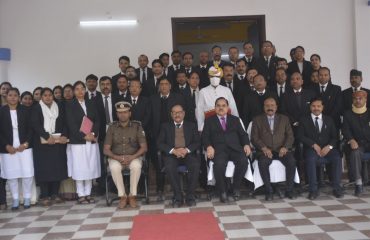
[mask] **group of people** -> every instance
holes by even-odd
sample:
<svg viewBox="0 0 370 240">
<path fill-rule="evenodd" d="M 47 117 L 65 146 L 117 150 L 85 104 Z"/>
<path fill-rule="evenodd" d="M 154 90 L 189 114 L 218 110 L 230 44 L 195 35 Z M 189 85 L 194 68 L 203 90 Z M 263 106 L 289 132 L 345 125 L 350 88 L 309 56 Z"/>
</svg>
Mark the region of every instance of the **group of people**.
<svg viewBox="0 0 370 240">
<path fill-rule="evenodd" d="M 163 53 L 149 65 L 148 57 L 144 54 L 138 57 L 139 69 L 132 66 L 129 57 L 123 56 L 118 59 L 120 72 L 112 77 L 88 75 L 84 82 L 80 81 L 51 89 L 38 87 L 32 92 L 21 93 L 8 82 L 3 82 L 0 87 L 1 98 L 0 121 L 0 161 L 1 165 L 0 202 L 2 210 L 6 207 L 5 185 L 7 181 L 13 198 L 12 209 L 18 209 L 20 204 L 19 182 L 21 183 L 25 209 L 30 207 L 33 181 L 40 187 L 40 203 L 47 206 L 54 202 L 61 202 L 60 194 L 65 184 L 75 183 L 78 203 L 85 204 L 95 202 L 91 192 L 93 180 L 97 179 L 98 191 L 105 192 L 105 156 L 120 198 L 119 207 L 137 207 L 136 199 L 143 158 L 147 158 L 154 167 L 158 199 L 162 201 L 166 174 L 170 182 L 174 195 L 173 206 L 195 206 L 195 189 L 198 183 L 205 185 L 207 164 L 212 160 L 217 189 L 221 202 L 229 201 L 230 193 L 235 200 L 240 199 L 240 190 L 248 165 L 248 158 L 258 161 L 259 170 L 265 186 L 265 200 L 272 200 L 275 192 L 281 197 L 295 198 L 294 179 L 296 169 L 309 185 L 309 199 L 315 199 L 319 194 L 316 168 L 325 165 L 333 188 L 333 195 L 338 198 L 344 196 L 341 185 L 342 171 L 341 155 L 345 154 L 348 163 L 349 177 L 355 184 L 355 195 L 359 196 L 363 191 L 362 163 L 370 158 L 370 114 L 367 109 L 369 90 L 362 87 L 362 72 L 354 69 L 350 71 L 350 87 L 342 92 L 340 86 L 334 84 L 328 67 L 321 66 L 321 57 L 315 53 L 306 62 L 304 47 L 298 46 L 290 52 L 291 61 L 277 56 L 275 47 L 271 41 L 264 41 L 261 45 L 261 57 L 254 56 L 254 46 L 249 41 L 243 44 L 244 57 L 239 58 L 239 49 L 233 46 L 229 50 L 229 62 L 221 59 L 222 48 L 216 45 L 211 50 L 211 56 L 206 50 L 199 53 L 199 65 L 193 66 L 193 53 L 175 50 L 171 54 Z M 270 183 L 269 167 L 273 160 L 279 160 L 286 167 L 286 185 L 285 194 Z M 180 163 L 187 166 L 188 186 L 184 197 L 180 184 L 177 168 Z M 231 192 L 226 182 L 225 173 L 229 160 L 235 164 Z M 126 192 L 121 171 L 126 168 L 130 168 L 130 189 Z M 339 140 L 342 135 L 345 145 L 341 150 Z M 247 134 L 248 127 L 252 133 Z"/>
</svg>

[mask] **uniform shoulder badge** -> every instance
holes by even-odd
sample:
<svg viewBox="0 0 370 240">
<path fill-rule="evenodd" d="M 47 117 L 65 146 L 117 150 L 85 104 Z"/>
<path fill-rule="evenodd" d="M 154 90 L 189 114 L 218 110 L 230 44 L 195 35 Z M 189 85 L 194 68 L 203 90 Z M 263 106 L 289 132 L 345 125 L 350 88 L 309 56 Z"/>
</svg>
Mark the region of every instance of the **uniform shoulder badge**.
<svg viewBox="0 0 370 240">
<path fill-rule="evenodd" d="M 132 123 L 135 123 L 140 125 L 141 127 L 141 124 L 142 126 L 141 121 L 135 120 L 131 120 Z"/>
</svg>

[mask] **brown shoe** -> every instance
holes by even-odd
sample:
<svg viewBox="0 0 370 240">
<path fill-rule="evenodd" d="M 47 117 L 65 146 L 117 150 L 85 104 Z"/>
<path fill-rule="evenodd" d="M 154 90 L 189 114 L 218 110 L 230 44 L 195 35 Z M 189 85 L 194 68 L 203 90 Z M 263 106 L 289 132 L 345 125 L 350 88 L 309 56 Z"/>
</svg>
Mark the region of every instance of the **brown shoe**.
<svg viewBox="0 0 370 240">
<path fill-rule="evenodd" d="M 119 202 L 118 207 L 118 208 L 122 209 L 126 207 L 127 203 L 127 197 L 126 196 L 122 196 Z"/>
<path fill-rule="evenodd" d="M 128 200 L 130 207 L 135 208 L 137 207 L 137 203 L 136 198 L 135 196 L 130 196 L 129 195 Z"/>
</svg>

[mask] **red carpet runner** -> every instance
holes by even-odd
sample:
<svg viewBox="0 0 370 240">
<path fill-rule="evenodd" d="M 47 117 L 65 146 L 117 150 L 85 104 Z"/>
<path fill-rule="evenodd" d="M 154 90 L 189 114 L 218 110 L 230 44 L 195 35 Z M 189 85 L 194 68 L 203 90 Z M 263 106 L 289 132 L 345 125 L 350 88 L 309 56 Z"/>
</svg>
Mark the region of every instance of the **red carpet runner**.
<svg viewBox="0 0 370 240">
<path fill-rule="evenodd" d="M 195 212 L 193 213 L 178 213 L 164 214 L 142 215 L 135 216 L 133 220 L 133 227 L 130 236 L 130 240 L 207 240 L 221 240 L 225 239 L 212 212 Z"/>
</svg>

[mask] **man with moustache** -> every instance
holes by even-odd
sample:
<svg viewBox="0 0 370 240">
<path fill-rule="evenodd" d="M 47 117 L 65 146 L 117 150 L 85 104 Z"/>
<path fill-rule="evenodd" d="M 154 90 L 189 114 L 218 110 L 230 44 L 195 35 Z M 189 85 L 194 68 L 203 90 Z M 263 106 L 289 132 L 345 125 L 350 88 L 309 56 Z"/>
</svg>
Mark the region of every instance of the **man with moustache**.
<svg viewBox="0 0 370 240">
<path fill-rule="evenodd" d="M 194 71 L 195 71 L 198 73 L 200 81 L 199 86 L 200 90 L 201 89 L 209 85 L 210 83 L 208 76 L 208 71 L 210 67 L 209 63 L 208 65 L 209 59 L 209 53 L 206 51 L 201 51 L 199 54 L 199 65 L 198 65 L 194 67 Z"/>
<path fill-rule="evenodd" d="M 343 112 L 345 112 L 352 109 L 352 102 L 353 104 L 352 98 L 352 94 L 357 91 L 362 90 L 366 91 L 369 95 L 370 94 L 370 90 L 362 87 L 361 85 L 363 80 L 361 71 L 354 69 L 353 68 L 350 72 L 350 82 L 351 86 L 348 88 L 342 91 L 343 107 Z M 370 106 L 370 98 L 368 98 L 367 101 L 367 106 Z"/>
<path fill-rule="evenodd" d="M 225 63 L 226 63 L 225 61 L 221 59 L 222 52 L 222 48 L 220 46 L 216 45 L 215 44 L 212 48 L 212 59 L 209 63 L 210 66 L 217 66 L 222 68 Z"/>
<path fill-rule="evenodd" d="M 293 132 L 288 118 L 284 115 L 276 113 L 277 109 L 277 103 L 275 98 L 269 97 L 264 102 L 264 113 L 254 118 L 251 133 L 251 141 L 257 152 L 256 155 L 261 176 L 265 186 L 265 200 L 269 201 L 273 200 L 273 190 L 271 185 L 269 167 L 273 160 L 278 160 L 286 167 L 286 189 L 285 196 L 291 199 L 295 199 L 295 194 L 293 191 L 296 163 L 291 150 L 294 140 Z"/>
<path fill-rule="evenodd" d="M 222 97 L 228 100 L 231 114 L 235 116 L 239 116 L 239 115 L 233 95 L 229 88 L 220 85 L 220 81 L 223 75 L 223 72 L 221 68 L 212 66 L 209 70 L 208 73 L 210 81 L 210 85 L 200 90 L 196 111 L 196 116 L 198 124 L 198 130 L 201 131 L 203 130 L 204 121 L 206 117 L 211 116 L 215 114 L 215 105 L 213 104 L 217 98 Z"/>
<path fill-rule="evenodd" d="M 239 49 L 237 47 L 233 46 L 229 48 L 228 53 L 230 63 L 234 66 L 234 68 L 236 67 L 236 63 L 239 58 Z"/>
<path fill-rule="evenodd" d="M 126 70 L 126 74 L 125 74 L 127 79 L 129 82 L 133 79 L 137 78 L 137 76 L 135 68 L 132 66 L 128 66 Z"/>
<path fill-rule="evenodd" d="M 287 76 L 286 72 L 284 68 L 277 68 L 275 74 L 275 80 L 273 84 L 270 88 L 270 89 L 278 95 L 279 105 L 281 104 L 282 100 L 284 95 L 289 92 L 293 90 L 292 89 L 289 83 L 291 82 L 289 81 L 287 81 Z"/>
<path fill-rule="evenodd" d="M 119 59 L 119 64 L 120 72 L 112 77 L 112 92 L 115 93 L 117 92 L 117 81 L 120 76 L 125 75 L 126 70 L 127 68 L 130 64 L 130 58 L 127 56 L 121 56 Z"/>
<path fill-rule="evenodd" d="M 256 68 L 257 64 L 257 60 L 258 58 L 254 56 L 254 48 L 251 42 L 245 42 L 243 45 L 243 49 L 245 54 L 246 55 L 242 58 L 246 61 L 248 68 Z"/>
<path fill-rule="evenodd" d="M 162 53 L 159 57 L 159 58 L 161 61 L 163 65 L 164 71 L 163 71 L 165 76 L 168 76 L 169 59 L 169 54 L 167 53 Z"/>
</svg>

